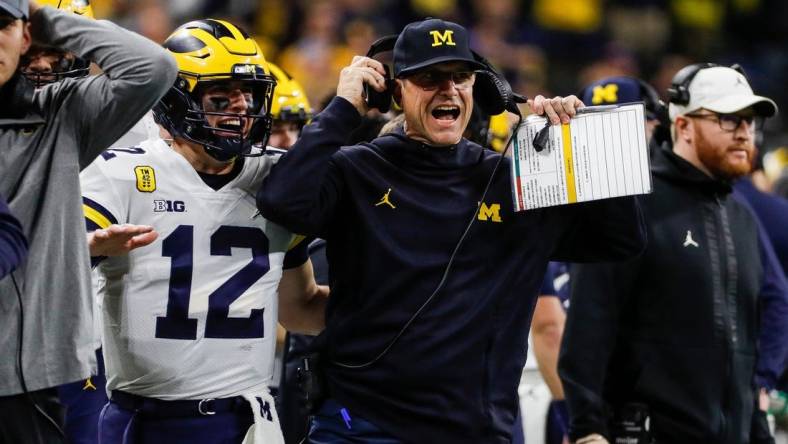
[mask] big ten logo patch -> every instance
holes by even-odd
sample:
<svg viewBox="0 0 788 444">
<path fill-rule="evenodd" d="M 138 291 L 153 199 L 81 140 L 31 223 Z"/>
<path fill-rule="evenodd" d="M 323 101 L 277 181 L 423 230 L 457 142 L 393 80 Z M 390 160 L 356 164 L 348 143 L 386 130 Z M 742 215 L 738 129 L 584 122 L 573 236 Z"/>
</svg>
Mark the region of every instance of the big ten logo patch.
<svg viewBox="0 0 788 444">
<path fill-rule="evenodd" d="M 502 222 L 500 214 L 500 204 L 494 203 L 488 206 L 486 203 L 482 202 L 479 209 L 478 220 L 485 221 Z"/>
<path fill-rule="evenodd" d="M 453 40 L 453 30 L 445 30 L 442 32 L 435 30 L 432 31 L 430 31 L 430 34 L 433 38 L 432 47 L 440 46 L 444 45 L 453 46 L 457 46 Z"/>
<path fill-rule="evenodd" d="M 185 203 L 182 201 L 159 200 L 154 200 L 154 212 L 186 212 Z"/>
<path fill-rule="evenodd" d="M 139 192 L 152 192 L 156 190 L 156 184 L 155 173 L 153 168 L 149 166 L 136 166 L 134 170 L 136 178 L 136 186 Z"/>
</svg>

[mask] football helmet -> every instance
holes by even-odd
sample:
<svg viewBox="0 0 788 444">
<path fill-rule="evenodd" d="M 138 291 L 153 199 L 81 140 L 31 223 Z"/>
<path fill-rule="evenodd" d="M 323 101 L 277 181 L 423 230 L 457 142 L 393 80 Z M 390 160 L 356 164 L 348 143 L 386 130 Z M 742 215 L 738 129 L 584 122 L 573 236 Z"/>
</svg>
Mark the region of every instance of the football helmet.
<svg viewBox="0 0 788 444">
<path fill-rule="evenodd" d="M 190 21 L 176 29 L 166 40 L 163 45 L 175 58 L 179 71 L 175 83 L 153 109 L 154 119 L 172 135 L 202 145 L 208 154 L 221 161 L 227 161 L 238 156 L 258 156 L 263 154 L 272 125 L 271 104 L 276 80 L 269 74 L 268 65 L 257 43 L 241 29 L 226 21 L 210 19 Z M 202 95 L 208 88 L 230 84 L 238 81 L 249 94 L 244 93 L 247 109 L 245 115 L 228 111 L 228 100 L 217 102 L 207 110 L 203 108 Z M 224 122 L 212 127 L 208 120 L 209 115 L 225 118 Z"/>
<path fill-rule="evenodd" d="M 28 51 L 22 58 L 20 65 L 22 74 L 34 83 L 36 88 L 71 77 L 84 77 L 89 74 L 90 62 L 60 48 L 34 43 Z M 89 0 L 38 0 L 39 6 L 49 6 L 61 10 L 74 13 L 87 18 L 94 19 L 94 15 Z M 39 63 L 38 58 L 46 59 L 48 63 L 44 64 Z"/>
<path fill-rule="evenodd" d="M 277 84 L 274 93 L 271 113 L 274 121 L 282 121 L 297 122 L 300 129 L 309 122 L 312 116 L 312 110 L 305 93 L 303 89 L 299 83 L 280 68 L 272 63 L 268 64 L 271 73 L 276 80 Z"/>
<path fill-rule="evenodd" d="M 68 12 L 73 12 L 79 15 L 89 18 L 94 19 L 93 11 L 89 0 L 37 0 L 38 4 L 41 6 L 48 6 Z"/>
</svg>

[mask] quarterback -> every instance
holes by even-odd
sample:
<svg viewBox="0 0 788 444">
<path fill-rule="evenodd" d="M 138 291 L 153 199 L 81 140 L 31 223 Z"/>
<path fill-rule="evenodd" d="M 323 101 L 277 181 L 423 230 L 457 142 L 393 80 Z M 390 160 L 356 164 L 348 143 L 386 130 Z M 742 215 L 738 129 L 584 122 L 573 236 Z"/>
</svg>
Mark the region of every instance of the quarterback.
<svg viewBox="0 0 788 444">
<path fill-rule="evenodd" d="M 107 149 L 81 176 L 87 226 L 96 233 L 90 240 L 92 255 L 104 280 L 100 292 L 109 403 L 102 414 L 99 427 L 100 442 L 233 443 L 239 442 L 282 442 L 274 404 L 267 387 L 272 377 L 277 318 L 291 330 L 315 333 L 321 329 L 327 288 L 316 286 L 302 238 L 263 218 L 256 209 L 253 193 L 281 154 L 264 148 L 271 129 L 270 110 L 275 81 L 259 48 L 247 34 L 230 23 L 217 20 L 197 20 L 179 27 L 163 45 L 175 57 L 180 71 L 174 85 L 153 110 L 156 121 L 174 137 L 171 146 L 161 139 L 148 140 L 134 147 Z M 128 224 L 151 227 L 132 236 L 114 236 Z"/>
</svg>

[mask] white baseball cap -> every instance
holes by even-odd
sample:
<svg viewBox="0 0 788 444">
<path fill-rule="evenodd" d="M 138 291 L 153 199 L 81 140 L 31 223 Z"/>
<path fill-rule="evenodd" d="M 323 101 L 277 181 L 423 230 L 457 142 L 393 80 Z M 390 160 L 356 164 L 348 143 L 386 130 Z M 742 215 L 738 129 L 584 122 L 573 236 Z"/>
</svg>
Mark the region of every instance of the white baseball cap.
<svg viewBox="0 0 788 444">
<path fill-rule="evenodd" d="M 734 68 L 717 66 L 699 70 L 688 86 L 690 102 L 686 105 L 680 105 L 670 102 L 669 109 L 670 120 L 674 121 L 677 116 L 688 114 L 702 108 L 715 112 L 723 114 L 735 113 L 751 106 L 757 114 L 764 117 L 770 117 L 776 114 L 778 109 L 774 101 L 766 97 L 755 95 L 745 76 Z"/>
</svg>

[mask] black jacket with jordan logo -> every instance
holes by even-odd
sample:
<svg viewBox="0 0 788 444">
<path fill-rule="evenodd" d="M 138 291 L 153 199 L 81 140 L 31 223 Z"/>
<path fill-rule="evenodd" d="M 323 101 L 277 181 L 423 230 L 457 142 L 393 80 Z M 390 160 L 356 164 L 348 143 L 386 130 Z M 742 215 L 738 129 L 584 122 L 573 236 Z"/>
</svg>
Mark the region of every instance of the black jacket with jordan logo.
<svg viewBox="0 0 788 444">
<path fill-rule="evenodd" d="M 636 255 L 644 246 L 643 218 L 633 197 L 522 212 L 513 213 L 508 158 L 501 166 L 482 205 L 482 210 L 456 256 L 442 291 L 425 307 L 383 357 L 374 364 L 356 369 L 344 367 L 336 362 L 353 365 L 366 363 L 380 354 L 437 287 L 456 244 L 475 211 L 499 155 L 464 139 L 454 147 L 430 147 L 399 134 L 383 136 L 371 144 L 340 148 L 360 121 L 359 113 L 345 99 L 337 98 L 305 128 L 299 142 L 281 158 L 258 192 L 258 204 L 263 216 L 295 231 L 326 239 L 331 291 L 324 342 L 325 370 L 331 396 L 351 412 L 408 443 L 509 443 L 517 407 L 517 388 L 525 358 L 526 342 L 533 305 L 548 261 L 552 258 L 572 261 L 619 260 Z"/>
<path fill-rule="evenodd" d="M 648 244 L 644 254 L 634 260 L 616 264 L 577 265 L 572 268 L 572 305 L 568 315 L 559 366 L 572 420 L 571 435 L 574 440 L 591 433 L 607 433 L 610 414 L 626 403 L 637 402 L 649 405 L 652 432 L 658 443 L 737 444 L 748 443 L 754 402 L 753 375 L 755 370 L 759 312 L 758 297 L 763 277 L 757 223 L 750 210 L 732 197 L 730 185 L 711 178 L 665 147 L 657 149 L 652 157 L 654 192 L 641 198 L 648 234 Z"/>
</svg>

